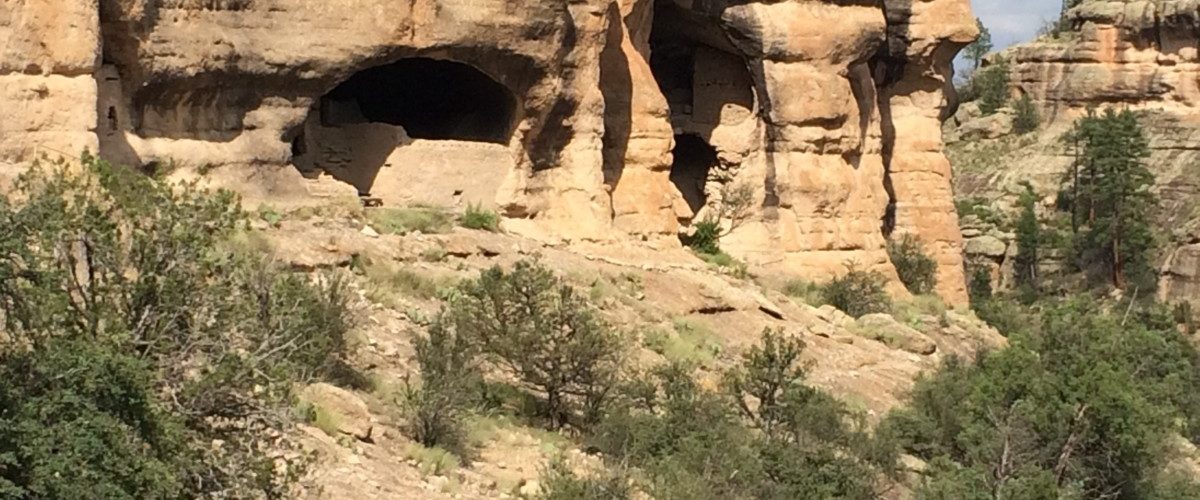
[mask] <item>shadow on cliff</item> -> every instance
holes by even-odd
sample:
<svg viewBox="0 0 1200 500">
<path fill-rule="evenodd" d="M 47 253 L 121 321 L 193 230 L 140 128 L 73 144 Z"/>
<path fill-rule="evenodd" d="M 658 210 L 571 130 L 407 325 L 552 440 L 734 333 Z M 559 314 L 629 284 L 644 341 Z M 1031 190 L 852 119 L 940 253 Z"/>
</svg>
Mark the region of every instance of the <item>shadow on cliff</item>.
<svg viewBox="0 0 1200 500">
<path fill-rule="evenodd" d="M 631 72 L 628 60 L 623 50 L 624 35 L 623 22 L 618 5 L 614 3 L 609 6 L 606 15 L 608 23 L 605 45 L 600 55 L 600 82 L 604 103 L 603 168 L 603 178 L 610 191 L 616 188 L 622 176 L 632 128 L 632 97 L 633 85 Z"/>
</svg>

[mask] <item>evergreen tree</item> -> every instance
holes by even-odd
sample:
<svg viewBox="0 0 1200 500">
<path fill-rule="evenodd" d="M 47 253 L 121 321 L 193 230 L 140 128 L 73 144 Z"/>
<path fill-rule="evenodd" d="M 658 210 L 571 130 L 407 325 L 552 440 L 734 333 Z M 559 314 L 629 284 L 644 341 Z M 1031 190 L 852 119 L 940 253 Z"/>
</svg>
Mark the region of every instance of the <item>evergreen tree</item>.
<svg viewBox="0 0 1200 500">
<path fill-rule="evenodd" d="M 985 115 L 992 115 L 1007 104 L 1009 96 L 1008 90 L 1009 78 L 1009 66 L 1003 58 L 999 58 L 996 62 L 977 72 L 972 80 L 973 93 L 978 97 L 980 110 Z"/>
<path fill-rule="evenodd" d="M 1077 254 L 1082 270 L 1102 271 L 1115 287 L 1124 289 L 1130 284 L 1144 291 L 1153 288 L 1155 279 L 1150 260 L 1155 243 L 1148 223 L 1158 198 L 1150 191 L 1156 179 L 1143 163 L 1149 155 L 1149 145 L 1136 116 L 1130 111 L 1116 112 L 1110 109 L 1101 116 L 1091 112 L 1076 124 L 1073 138 L 1081 147 L 1072 181 L 1072 205 L 1074 226 L 1077 231 Z"/>
<path fill-rule="evenodd" d="M 1030 184 L 1027 181 L 1024 185 L 1025 191 L 1020 197 L 1019 204 L 1021 211 L 1016 224 L 1016 239 L 1018 248 L 1015 260 L 1014 273 L 1017 287 L 1035 295 L 1038 288 L 1038 268 L 1040 239 L 1040 229 L 1036 213 L 1036 206 L 1038 198 Z"/>
<path fill-rule="evenodd" d="M 981 20 L 977 18 L 976 20 L 980 34 L 978 38 L 964 49 L 964 56 L 974 64 L 974 69 L 979 69 L 985 56 L 993 50 L 994 48 L 990 32 L 984 25 Z"/>
<path fill-rule="evenodd" d="M 1013 122 L 1014 131 L 1019 134 L 1024 134 L 1035 131 L 1040 126 L 1040 116 L 1036 107 L 1032 100 L 1028 94 L 1024 94 L 1014 105 L 1015 116 Z"/>
</svg>

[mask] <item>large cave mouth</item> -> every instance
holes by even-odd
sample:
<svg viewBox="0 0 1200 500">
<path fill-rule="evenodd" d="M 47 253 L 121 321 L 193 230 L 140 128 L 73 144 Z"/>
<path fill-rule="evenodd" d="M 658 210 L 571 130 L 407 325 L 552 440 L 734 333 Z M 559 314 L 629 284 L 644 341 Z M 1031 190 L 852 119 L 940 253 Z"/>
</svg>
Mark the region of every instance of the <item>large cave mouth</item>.
<svg viewBox="0 0 1200 500">
<path fill-rule="evenodd" d="M 694 215 L 707 203 L 706 186 L 711 169 L 718 164 L 717 150 L 701 137 L 693 134 L 675 135 L 675 147 L 673 151 L 673 162 L 670 174 L 670 180 L 680 192 Z"/>
<path fill-rule="evenodd" d="M 517 110 L 517 98 L 506 87 L 472 66 L 458 62 L 419 57 L 406 59 L 360 71 L 322 97 L 319 104 L 321 124 L 327 128 L 364 123 L 379 123 L 403 127 L 409 137 L 419 139 L 475 141 L 507 144 L 512 134 Z"/>
<path fill-rule="evenodd" d="M 472 66 L 452 61 L 419 57 L 409 58 L 360 71 L 315 101 L 304 123 L 284 138 L 292 143 L 292 164 L 303 174 L 313 178 L 325 173 L 357 187 L 361 194 L 447 203 L 456 195 L 441 193 L 434 198 L 423 182 L 438 184 L 449 193 L 459 193 L 478 201 L 490 200 L 506 165 L 512 162 L 507 148 L 519 117 L 519 102 L 513 91 Z M 434 181 L 441 178 L 457 181 Z"/>
</svg>

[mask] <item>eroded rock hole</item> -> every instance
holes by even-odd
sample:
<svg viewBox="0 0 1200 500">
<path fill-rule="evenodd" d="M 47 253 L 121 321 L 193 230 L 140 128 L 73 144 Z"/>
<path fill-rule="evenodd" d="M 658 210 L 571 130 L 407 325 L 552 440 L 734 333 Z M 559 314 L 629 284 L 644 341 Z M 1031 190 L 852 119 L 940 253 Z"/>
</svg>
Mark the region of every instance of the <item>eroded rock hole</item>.
<svg viewBox="0 0 1200 500">
<path fill-rule="evenodd" d="M 675 147 L 673 151 L 673 162 L 670 174 L 670 179 L 682 195 L 694 215 L 707 203 L 706 186 L 711 169 L 718 164 L 717 150 L 701 137 L 691 134 L 675 135 Z"/>
</svg>

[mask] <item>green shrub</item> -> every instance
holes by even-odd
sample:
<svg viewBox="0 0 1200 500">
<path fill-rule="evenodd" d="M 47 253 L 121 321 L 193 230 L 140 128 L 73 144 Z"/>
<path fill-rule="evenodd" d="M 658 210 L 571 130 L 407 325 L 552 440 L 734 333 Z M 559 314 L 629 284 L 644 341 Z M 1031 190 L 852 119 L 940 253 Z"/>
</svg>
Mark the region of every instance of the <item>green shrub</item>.
<svg viewBox="0 0 1200 500">
<path fill-rule="evenodd" d="M 875 498 L 882 492 L 875 490 L 881 479 L 890 473 L 896 456 L 892 445 L 873 438 L 837 400 L 804 384 L 804 366 L 799 360 L 804 345 L 798 340 L 770 330 L 743 356 L 742 363 L 728 373 L 722 394 L 701 390 L 683 365 L 674 364 L 659 368 L 640 386 L 626 391 L 626 397 L 596 429 L 588 442 L 617 463 L 637 467 L 643 472 L 650 495 L 655 498 L 680 499 Z"/>
<path fill-rule="evenodd" d="M 937 264 L 935 260 L 927 255 L 919 241 L 912 234 L 904 234 L 899 241 L 890 240 L 887 245 L 887 251 L 901 281 L 912 294 L 930 294 L 935 288 L 937 281 Z"/>
<path fill-rule="evenodd" d="M 421 299 L 434 299 L 445 289 L 453 285 L 451 281 L 428 276 L 417 271 L 384 263 L 370 262 L 364 268 L 364 273 L 370 282 L 368 293 L 376 302 L 393 305 L 395 296 Z"/>
<path fill-rule="evenodd" d="M 540 491 L 537 498 L 545 500 L 623 500 L 633 498 L 633 491 L 628 474 L 620 470 L 616 471 L 605 470 L 594 476 L 581 477 L 573 472 L 561 458 L 550 462 L 540 475 Z"/>
<path fill-rule="evenodd" d="M 980 110 L 985 116 L 994 114 L 1008 104 L 1009 96 L 1009 65 L 1001 59 L 995 63 L 977 71 L 971 81 L 974 88 L 974 93 L 978 98 Z"/>
<path fill-rule="evenodd" d="M 0 404 L 0 489 L 29 497 L 74 497 L 81 484 L 93 487 L 86 496 L 178 497 L 284 495 L 304 466 L 304 460 L 274 461 L 291 447 L 288 440 L 277 440 L 289 423 L 292 386 L 318 378 L 338 379 L 347 373 L 343 358 L 351 323 L 344 281 L 334 276 L 311 280 L 259 255 L 248 255 L 234 238 L 249 219 L 229 192 L 209 193 L 193 185 L 171 186 L 85 155 L 81 167 L 34 165 L 15 182 L 14 194 L 0 201 L 0 310 L 8 343 L 0 346 L 0 370 L 9 372 Z M 54 369 L 54 373 L 32 370 L 33 365 Z"/>
<path fill-rule="evenodd" d="M 796 298 L 811 306 L 818 307 L 825 304 L 821 286 L 805 280 L 797 279 L 793 279 L 785 283 L 783 287 L 782 292 L 790 297 Z"/>
<path fill-rule="evenodd" d="M 974 308 L 977 308 L 991 299 L 993 294 L 991 270 L 987 265 L 968 265 L 969 280 L 968 287 L 968 294 Z"/>
<path fill-rule="evenodd" d="M 426 234 L 435 234 L 448 232 L 452 226 L 452 216 L 444 210 L 432 207 L 408 207 L 404 208 L 384 208 L 372 209 L 367 212 L 369 220 L 381 234 L 405 234 L 416 231 Z"/>
<path fill-rule="evenodd" d="M 496 266 L 482 273 L 479 279 L 459 285 L 448 307 L 449 318 L 458 332 L 469 332 L 492 364 L 512 375 L 527 388 L 544 396 L 543 416 L 547 417 L 551 428 L 557 429 L 568 424 L 581 424 L 594 417 L 614 381 L 622 355 L 621 340 L 600 318 L 586 298 L 543 266 L 532 261 L 520 261 L 508 273 Z"/>
<path fill-rule="evenodd" d="M 687 245 L 698 253 L 708 255 L 716 255 L 721 253 L 719 245 L 719 241 L 721 234 L 721 229 L 719 223 L 715 221 L 701 221 L 694 224 L 694 232 L 687 241 Z"/>
<path fill-rule="evenodd" d="M 152 369 L 134 355 L 80 339 L 52 338 L 35 350 L 7 349 L 0 355 L 0 375 L 5 382 L 0 387 L 0 451 L 0 496 L 7 498 L 177 498 L 185 489 L 183 473 L 195 457 L 183 456 L 190 453 L 182 419 L 167 412 L 154 395 Z"/>
<path fill-rule="evenodd" d="M 1190 388 L 1198 379 L 1196 350 L 1174 329 L 1156 330 L 1118 315 L 1109 315 L 1093 304 L 1079 300 L 1048 308 L 1034 329 L 1012 333 L 1007 349 L 981 353 L 974 362 L 948 361 L 937 374 L 917 381 L 909 408 L 897 410 L 881 423 L 881 431 L 897 436 L 906 451 L 932 464 L 928 482 L 920 487 L 918 498 L 977 498 L 973 492 L 989 492 L 981 498 L 990 498 L 998 490 L 1014 498 L 1079 498 L 1081 491 L 1108 492 L 1123 498 L 1150 498 L 1145 494 L 1158 488 L 1156 475 L 1172 457 L 1167 450 L 1182 421 L 1194 421 L 1198 399 Z"/>
<path fill-rule="evenodd" d="M 715 333 L 706 327 L 689 321 L 677 320 L 674 324 L 674 333 L 657 330 L 652 330 L 645 335 L 645 345 L 653 351 L 665 357 L 668 361 L 687 364 L 708 365 L 721 353 L 721 345 L 716 339 Z"/>
<path fill-rule="evenodd" d="M 1021 98 L 1016 101 L 1014 105 L 1014 114 L 1013 125 L 1014 131 L 1018 134 L 1026 134 L 1037 130 L 1040 125 L 1041 118 L 1036 106 L 1028 94 L 1023 94 Z"/>
<path fill-rule="evenodd" d="M 856 318 L 866 314 L 887 312 L 891 306 L 891 300 L 886 290 L 887 277 L 877 271 L 865 271 L 858 269 L 856 263 L 849 263 L 845 274 L 829 282 L 822 287 L 822 297 L 825 303 L 829 304 Z"/>
<path fill-rule="evenodd" d="M 414 339 L 414 350 L 420 373 L 420 382 L 405 381 L 403 405 L 408 422 L 406 429 L 410 438 L 426 447 L 441 447 L 461 456 L 467 455 L 464 421 L 469 409 L 475 404 L 474 394 L 482 381 L 478 363 L 478 347 L 465 335 L 455 329 L 444 312 L 428 327 L 428 335 Z"/>
<path fill-rule="evenodd" d="M 740 279 L 745 279 L 749 277 L 749 272 L 748 267 L 745 263 L 738 260 L 723 251 L 719 251 L 715 254 L 697 253 L 700 258 L 710 265 L 716 267 L 718 271 Z"/>
<path fill-rule="evenodd" d="M 484 209 L 478 205 L 469 205 L 460 219 L 460 225 L 468 229 L 483 230 L 494 232 L 499 230 L 500 217 L 496 212 Z"/>
</svg>

